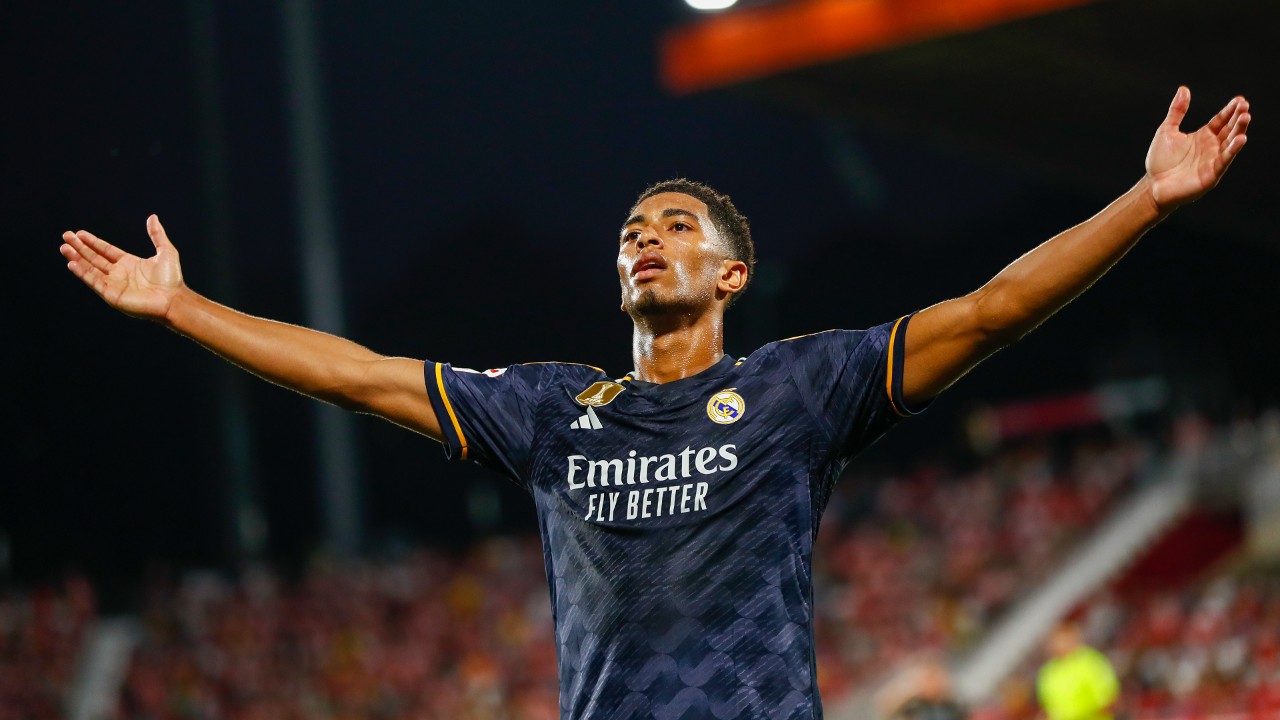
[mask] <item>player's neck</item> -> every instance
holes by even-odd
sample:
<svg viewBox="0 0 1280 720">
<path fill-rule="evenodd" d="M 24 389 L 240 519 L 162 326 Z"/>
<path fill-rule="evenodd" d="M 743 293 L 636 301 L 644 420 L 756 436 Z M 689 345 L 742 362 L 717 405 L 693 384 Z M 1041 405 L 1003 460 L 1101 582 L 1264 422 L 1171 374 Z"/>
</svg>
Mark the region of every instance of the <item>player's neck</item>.
<svg viewBox="0 0 1280 720">
<path fill-rule="evenodd" d="M 711 367 L 723 357 L 723 317 L 718 313 L 705 313 L 693 318 L 685 317 L 665 318 L 657 322 L 653 318 L 635 321 L 633 336 L 633 357 L 636 379 L 659 384 L 682 379 L 696 374 Z"/>
</svg>

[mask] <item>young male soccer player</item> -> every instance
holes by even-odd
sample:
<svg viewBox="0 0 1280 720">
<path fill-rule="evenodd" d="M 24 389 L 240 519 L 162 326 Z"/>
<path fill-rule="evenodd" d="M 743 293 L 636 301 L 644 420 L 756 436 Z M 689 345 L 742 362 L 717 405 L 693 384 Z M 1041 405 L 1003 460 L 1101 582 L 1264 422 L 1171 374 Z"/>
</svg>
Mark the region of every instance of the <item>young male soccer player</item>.
<svg viewBox="0 0 1280 720">
<path fill-rule="evenodd" d="M 534 495 L 555 619 L 563 718 L 816 718 L 822 714 L 815 681 L 810 570 L 812 541 L 835 478 L 851 457 L 994 352 L 1020 338 L 1092 284 L 1167 213 L 1213 188 L 1244 145 L 1250 117 L 1245 99 L 1234 98 L 1207 125 L 1188 135 L 1178 130 L 1191 96 L 1181 87 L 1147 154 L 1145 177 L 1101 213 L 1026 253 L 979 290 L 868 330 L 824 332 L 767 345 L 739 361 L 723 354 L 723 316 L 730 302 L 749 285 L 754 254 L 746 221 L 723 195 L 688 180 L 661 183 L 643 193 L 621 229 L 617 261 L 623 308 L 634 322 L 634 371 L 616 380 L 593 366 L 533 363 L 480 373 L 433 362 L 383 356 L 331 335 L 245 315 L 203 298 L 184 286 L 177 252 L 154 215 L 147 222 L 156 255 L 142 260 L 84 231 L 64 233 L 61 249 L 70 270 L 111 305 L 128 314 L 158 321 L 265 379 L 353 410 L 372 413 L 441 441 L 450 457 L 475 460 L 511 477 Z"/>
</svg>

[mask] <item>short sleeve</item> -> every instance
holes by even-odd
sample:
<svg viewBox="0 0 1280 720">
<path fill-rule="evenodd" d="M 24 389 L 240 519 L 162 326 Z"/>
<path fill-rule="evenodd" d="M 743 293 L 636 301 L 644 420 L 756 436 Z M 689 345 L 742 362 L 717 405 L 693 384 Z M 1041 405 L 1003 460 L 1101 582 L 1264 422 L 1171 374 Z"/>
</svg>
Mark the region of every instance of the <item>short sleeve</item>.
<svg viewBox="0 0 1280 720">
<path fill-rule="evenodd" d="M 517 365 L 483 372 L 427 361 L 425 367 L 428 395 L 442 427 L 445 453 L 450 459 L 472 460 L 508 476 L 523 486 L 527 486 L 526 470 L 533 438 L 535 410 L 555 366 L 551 364 Z"/>
<path fill-rule="evenodd" d="M 909 316 L 862 331 L 830 331 L 794 340 L 792 372 L 811 413 L 826 431 L 835 456 L 851 457 L 872 443 L 901 420 L 923 411 L 926 407 L 908 408 L 903 398 L 902 382 L 906 328 L 911 320 Z"/>
</svg>

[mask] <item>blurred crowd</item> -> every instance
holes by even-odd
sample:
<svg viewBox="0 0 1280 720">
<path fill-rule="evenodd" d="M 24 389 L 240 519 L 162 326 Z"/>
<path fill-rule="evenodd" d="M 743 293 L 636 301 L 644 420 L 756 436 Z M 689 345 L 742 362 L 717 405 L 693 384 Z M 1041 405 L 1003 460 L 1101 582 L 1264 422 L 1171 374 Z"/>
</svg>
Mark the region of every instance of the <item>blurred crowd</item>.
<svg viewBox="0 0 1280 720">
<path fill-rule="evenodd" d="M 1011 603 L 1053 571 L 1062 552 L 1105 513 L 1111 502 L 1125 493 L 1154 453 L 1147 443 L 1134 439 L 1079 438 L 1059 445 L 1039 442 L 1008 449 L 961 475 L 940 466 L 928 466 L 878 484 L 869 508 L 858 517 L 841 519 L 842 507 L 831 508 L 815 554 L 815 584 L 820 677 L 825 697 L 834 698 L 923 652 L 950 653 L 968 648 Z"/>
<path fill-rule="evenodd" d="M 1120 681 L 1120 696 L 1116 704 L 1130 717 L 1234 717 L 1263 720 L 1280 717 L 1280 573 L 1272 572 L 1225 573 L 1194 587 L 1124 599 L 1105 591 L 1090 600 L 1079 613 L 1084 638 L 1109 658 Z M 997 702 L 979 713 L 981 720 L 1020 720 L 1038 717 L 1034 697 L 1035 659 L 1007 681 Z"/>
<path fill-rule="evenodd" d="M 297 582 L 287 583 L 272 573 L 257 569 L 233 584 L 213 575 L 189 577 L 176 588 L 155 587 L 144 615 L 146 638 L 134 655 L 120 703 L 118 717 L 141 720 L 233 718 L 239 720 L 426 718 L 555 720 L 558 716 L 556 664 L 548 598 L 536 539 L 486 541 L 460 559 L 425 550 L 397 562 L 336 568 L 316 566 Z"/>
<path fill-rule="evenodd" d="M 320 561 L 293 578 L 259 565 L 234 578 L 207 572 L 149 584 L 140 612 L 144 634 L 131 656 L 115 712 L 116 720 L 235 720 L 447 718 L 461 720 L 554 720 L 558 715 L 555 647 L 538 539 L 491 538 L 460 554 L 423 548 L 390 560 L 335 566 Z M 846 478 L 834 495 L 815 549 L 815 618 L 820 687 L 829 706 L 925 651 L 942 659 L 969 648 L 1001 613 L 1054 570 L 1063 553 L 1133 488 L 1159 451 L 1147 440 L 1106 435 L 1084 435 L 1019 443 L 963 469 L 925 463 L 905 473 Z M 1136 717 L 1187 716 L 1232 711 L 1280 712 L 1280 574 L 1222 577 L 1206 585 L 1135 599 L 1100 593 L 1082 610 L 1084 638 L 1108 657 L 1121 681 L 1120 706 Z M 95 604 L 88 582 L 75 577 L 58 589 L 0 595 L 0 720 L 60 718 Z M 1008 680 L 991 704 L 972 713 L 983 720 L 1025 720 L 1038 716 L 1034 682 L 1039 656 Z M 964 716 L 947 697 L 943 664 L 930 674 L 940 691 L 904 705 L 900 718 Z"/>
<path fill-rule="evenodd" d="M 42 587 L 31 592 L 0 591 L 0 720 L 55 720 L 64 717 L 66 694 L 71 685 L 86 632 L 96 615 L 96 602 L 90 583 L 78 576 L 68 579 L 59 587 Z"/>
<path fill-rule="evenodd" d="M 1234 577 L 1227 575 L 1199 587 L 1170 592 L 1127 603 L 1103 595 L 1091 606 L 1092 632 L 1116 666 L 1124 692 L 1124 706 L 1146 715 L 1194 715 L 1243 710 L 1280 712 L 1280 576 Z"/>
<path fill-rule="evenodd" d="M 166 720 L 170 718 L 429 718 L 549 720 L 558 717 L 555 651 L 541 555 L 536 538 L 488 540 L 459 558 L 423 549 L 403 560 L 341 568 L 316 566 L 294 583 L 259 568 L 233 583 L 213 575 L 190 576 L 176 587 L 154 587 L 144 617 L 147 637 L 134 656 L 118 712 L 122 720 Z M 971 641 L 1010 602 L 1046 572 L 1056 554 L 1124 489 L 1147 460 L 1149 449 L 1137 441 L 1072 442 L 1067 453 L 1041 443 L 1010 450 L 960 476 L 939 467 L 921 468 L 906 476 L 851 481 L 838 496 L 818 547 L 815 574 L 820 683 L 829 703 L 898 659 L 925 647 L 956 649 Z"/>
<path fill-rule="evenodd" d="M 1280 717 L 1280 576 L 1264 575 L 1237 577 L 1225 576 L 1199 588 L 1164 594 L 1126 604 L 1109 597 L 1098 598 L 1091 610 L 1092 630 L 1111 658 L 1122 681 L 1124 706 L 1146 715 L 1197 714 L 1244 710 L 1273 713 L 1269 717 Z"/>
</svg>

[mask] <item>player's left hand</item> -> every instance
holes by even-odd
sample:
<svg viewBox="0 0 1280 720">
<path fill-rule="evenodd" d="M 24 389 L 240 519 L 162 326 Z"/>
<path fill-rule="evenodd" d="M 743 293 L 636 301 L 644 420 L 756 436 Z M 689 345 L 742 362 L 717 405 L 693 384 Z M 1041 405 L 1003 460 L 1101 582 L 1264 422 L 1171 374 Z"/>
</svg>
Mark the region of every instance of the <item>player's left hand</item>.
<svg viewBox="0 0 1280 720">
<path fill-rule="evenodd" d="M 1247 141 L 1246 133 L 1250 121 L 1249 104 L 1245 98 L 1236 96 L 1204 126 L 1189 134 L 1181 131 L 1179 126 L 1189 108 L 1191 91 L 1182 85 L 1175 95 L 1166 118 L 1156 133 L 1146 157 L 1146 168 L 1154 201 L 1161 212 L 1168 212 L 1183 204 L 1196 200 L 1218 184 L 1221 178 Z"/>
</svg>

